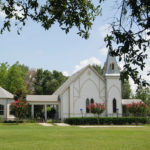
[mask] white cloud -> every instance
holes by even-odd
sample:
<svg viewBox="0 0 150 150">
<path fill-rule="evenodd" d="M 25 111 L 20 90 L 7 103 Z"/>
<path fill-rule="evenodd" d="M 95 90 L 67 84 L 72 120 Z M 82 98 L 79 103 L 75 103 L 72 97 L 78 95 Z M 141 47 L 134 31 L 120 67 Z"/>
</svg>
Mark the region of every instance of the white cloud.
<svg viewBox="0 0 150 150">
<path fill-rule="evenodd" d="M 62 72 L 64 76 L 69 76 L 69 73 L 65 71 Z"/>
<path fill-rule="evenodd" d="M 112 29 L 110 25 L 108 24 L 106 24 L 100 27 L 99 28 L 100 35 L 104 38 L 108 33 L 109 36 Z"/>
<path fill-rule="evenodd" d="M 108 52 L 108 49 L 107 48 L 103 48 L 101 49 L 100 50 L 100 54 L 106 56 Z"/>
<path fill-rule="evenodd" d="M 95 57 L 93 57 L 80 61 L 80 64 L 75 66 L 75 68 L 73 72 L 74 73 L 81 69 L 89 64 L 91 65 L 95 64 L 100 65 L 101 63 L 101 61 Z"/>
</svg>

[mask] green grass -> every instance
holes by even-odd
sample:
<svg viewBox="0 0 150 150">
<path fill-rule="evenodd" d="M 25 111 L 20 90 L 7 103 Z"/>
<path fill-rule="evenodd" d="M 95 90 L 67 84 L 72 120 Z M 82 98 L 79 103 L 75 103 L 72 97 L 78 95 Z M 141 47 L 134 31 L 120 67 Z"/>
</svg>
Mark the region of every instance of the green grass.
<svg viewBox="0 0 150 150">
<path fill-rule="evenodd" d="M 34 123 L 32 124 L 21 124 L 17 125 L 13 124 L 0 124 L 0 150 L 150 150 L 150 126 L 146 126 L 142 128 L 90 128 L 68 127 L 59 127 L 55 126 L 51 127 L 44 127 Z"/>
</svg>

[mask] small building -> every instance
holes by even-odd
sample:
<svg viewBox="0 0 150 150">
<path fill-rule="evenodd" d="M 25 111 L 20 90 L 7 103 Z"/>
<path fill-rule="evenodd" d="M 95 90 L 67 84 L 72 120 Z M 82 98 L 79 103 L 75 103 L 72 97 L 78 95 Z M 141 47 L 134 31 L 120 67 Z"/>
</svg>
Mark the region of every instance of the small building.
<svg viewBox="0 0 150 150">
<path fill-rule="evenodd" d="M 0 118 L 2 119 L 13 120 L 14 118 L 14 117 L 12 114 L 11 116 L 10 105 L 14 100 L 14 98 L 13 94 L 10 93 L 1 87 L 0 88 Z"/>
</svg>

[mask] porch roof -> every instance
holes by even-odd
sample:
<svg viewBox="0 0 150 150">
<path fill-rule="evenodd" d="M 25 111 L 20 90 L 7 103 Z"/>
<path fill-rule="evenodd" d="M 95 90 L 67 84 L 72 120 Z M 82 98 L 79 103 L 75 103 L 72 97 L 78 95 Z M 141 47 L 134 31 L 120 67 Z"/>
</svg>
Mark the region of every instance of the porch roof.
<svg viewBox="0 0 150 150">
<path fill-rule="evenodd" d="M 125 105 L 134 103 L 143 102 L 141 99 L 122 99 L 122 105 Z"/>
<path fill-rule="evenodd" d="M 58 96 L 56 95 L 27 95 L 26 98 L 27 101 L 30 102 L 58 102 Z"/>
</svg>

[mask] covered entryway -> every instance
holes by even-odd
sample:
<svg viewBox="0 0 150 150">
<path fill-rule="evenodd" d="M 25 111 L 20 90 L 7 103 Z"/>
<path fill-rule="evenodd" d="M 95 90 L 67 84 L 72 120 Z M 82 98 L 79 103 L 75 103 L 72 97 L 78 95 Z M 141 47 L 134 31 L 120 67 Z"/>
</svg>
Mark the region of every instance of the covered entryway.
<svg viewBox="0 0 150 150">
<path fill-rule="evenodd" d="M 58 100 L 58 96 L 56 95 L 27 95 L 26 99 L 29 104 L 30 104 L 31 108 L 31 114 L 32 118 L 33 118 L 40 121 L 46 121 L 48 119 L 60 119 L 60 101 Z"/>
</svg>

